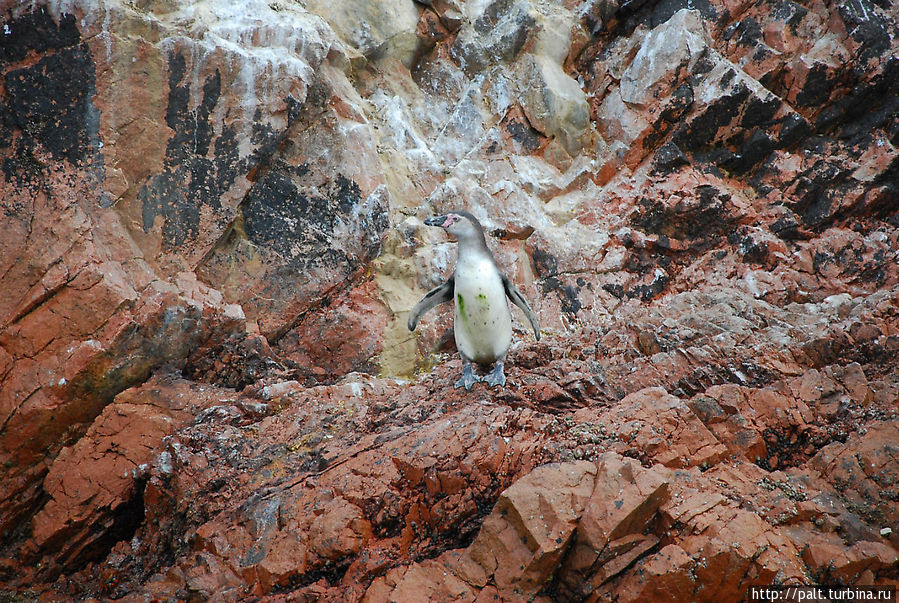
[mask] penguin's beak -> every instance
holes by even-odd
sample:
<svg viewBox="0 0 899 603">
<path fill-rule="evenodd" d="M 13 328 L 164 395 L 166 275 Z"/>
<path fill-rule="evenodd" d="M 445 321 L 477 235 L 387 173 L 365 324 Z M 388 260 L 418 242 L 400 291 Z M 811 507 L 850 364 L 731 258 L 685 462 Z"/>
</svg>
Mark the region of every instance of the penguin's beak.
<svg viewBox="0 0 899 603">
<path fill-rule="evenodd" d="M 424 224 L 431 226 L 436 226 L 443 227 L 447 219 L 446 214 L 441 216 L 437 216 L 429 218 L 424 220 Z"/>
</svg>

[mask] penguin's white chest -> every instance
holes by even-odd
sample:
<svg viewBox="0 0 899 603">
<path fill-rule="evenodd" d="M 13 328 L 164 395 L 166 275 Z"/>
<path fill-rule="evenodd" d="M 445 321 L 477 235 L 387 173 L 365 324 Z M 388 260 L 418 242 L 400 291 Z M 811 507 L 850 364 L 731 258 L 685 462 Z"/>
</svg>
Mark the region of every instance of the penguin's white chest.
<svg viewBox="0 0 899 603">
<path fill-rule="evenodd" d="M 512 333 L 511 314 L 500 275 L 489 258 L 473 257 L 457 263 L 455 274 L 454 307 L 454 331 L 457 347 L 462 354 L 475 362 L 484 363 L 492 362 L 503 356 L 510 346 Z"/>
</svg>

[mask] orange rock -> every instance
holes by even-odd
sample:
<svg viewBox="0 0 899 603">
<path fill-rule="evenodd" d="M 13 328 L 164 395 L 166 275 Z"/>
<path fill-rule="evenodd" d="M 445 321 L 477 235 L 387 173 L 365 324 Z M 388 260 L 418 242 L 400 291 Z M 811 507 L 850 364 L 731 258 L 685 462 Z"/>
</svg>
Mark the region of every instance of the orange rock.
<svg viewBox="0 0 899 603">
<path fill-rule="evenodd" d="M 277 350 L 282 356 L 303 366 L 312 365 L 324 369 L 320 377 L 324 379 L 333 379 L 354 371 L 377 373 L 376 356 L 383 351 L 382 334 L 389 322 L 389 309 L 378 296 L 375 280 L 370 280 L 343 294 L 329 306 L 309 315 L 305 320 L 295 325 L 278 340 Z"/>
<path fill-rule="evenodd" d="M 615 586 L 612 595 L 620 601 L 680 601 L 691 600 L 698 585 L 691 571 L 696 562 L 677 544 L 669 544 L 643 561 L 637 570 L 629 574 Z"/>
<path fill-rule="evenodd" d="M 675 468 L 716 464 L 726 453 L 726 449 L 683 402 L 660 388 L 647 388 L 626 397 L 603 416 L 603 422 L 611 426 L 619 439 L 641 450 L 665 466 Z"/>
<path fill-rule="evenodd" d="M 183 10 L 171 3 L 41 2 L 4 3 L 0 37 L 0 541 L 0 591 L 46 600 L 478 600 L 741 600 L 750 586 L 828 580 L 872 584 L 895 582 L 897 359 L 899 355 L 899 224 L 896 219 L 896 13 L 883 2 L 841 3 L 710 0 L 689 11 L 671 2 L 326 2 L 250 2 L 253 19 L 214 0 Z M 421 219 L 460 206 L 482 217 L 497 261 L 531 301 L 544 329 L 541 342 L 517 336 L 507 359 L 508 387 L 453 391 L 460 360 L 419 357 L 452 347 L 448 312 L 411 338 L 402 323 L 416 292 L 450 275 L 453 248 Z"/>
<path fill-rule="evenodd" d="M 822 478 L 842 491 L 850 503 L 858 506 L 875 526 L 893 525 L 899 518 L 899 510 L 890 498 L 889 491 L 884 489 L 883 484 L 897 483 L 899 469 L 895 462 L 895 443 L 899 437 L 899 422 L 895 421 L 874 422 L 867 427 L 864 434 L 856 433 L 844 443 L 833 443 L 820 450 L 809 462 L 809 467 L 819 472 Z"/>
<path fill-rule="evenodd" d="M 217 402 L 222 394 L 220 390 L 169 377 L 155 377 L 139 388 L 123 392 L 101 414 L 74 447 L 63 449 L 52 465 L 43 485 L 51 499 L 33 519 L 33 537 L 37 545 L 66 571 L 96 556 L 97 542 L 109 537 L 111 531 L 133 529 L 140 519 L 132 508 L 151 463 L 155 462 L 164 438 L 189 421 L 194 413 Z"/>
<path fill-rule="evenodd" d="M 360 509 L 342 499 L 336 499 L 327 503 L 320 515 L 313 520 L 309 529 L 309 551 L 328 561 L 334 561 L 358 552 L 372 536 L 370 523 L 364 518 Z"/>
<path fill-rule="evenodd" d="M 625 558 L 632 561 L 646 553 L 658 540 L 654 538 L 643 538 L 642 534 L 656 517 L 659 507 L 668 497 L 668 471 L 660 466 L 645 470 L 637 461 L 606 452 L 597 461 L 596 485 L 584 510 L 572 548 L 560 572 L 560 579 L 567 589 L 578 596 L 584 596 L 624 569 L 629 563 L 624 563 Z"/>
<path fill-rule="evenodd" d="M 597 470 L 596 466 L 587 462 L 542 465 L 504 491 L 493 512 L 485 520 L 480 532 L 466 553 L 484 572 L 501 592 L 515 592 L 522 596 L 536 593 L 552 575 L 568 545 L 576 524 L 592 491 Z"/>
</svg>

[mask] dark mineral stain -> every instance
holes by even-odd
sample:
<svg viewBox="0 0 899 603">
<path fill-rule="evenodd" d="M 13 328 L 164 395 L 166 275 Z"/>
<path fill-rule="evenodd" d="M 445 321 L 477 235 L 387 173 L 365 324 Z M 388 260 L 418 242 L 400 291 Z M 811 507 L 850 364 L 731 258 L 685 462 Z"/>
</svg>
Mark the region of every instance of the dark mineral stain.
<svg viewBox="0 0 899 603">
<path fill-rule="evenodd" d="M 607 283 L 602 286 L 603 289 L 615 297 L 619 299 L 623 299 L 625 295 L 624 289 L 622 285 L 615 283 Z"/>
<path fill-rule="evenodd" d="M 667 174 L 672 172 L 683 166 L 689 165 L 689 160 L 685 154 L 680 150 L 676 144 L 672 142 L 668 142 L 657 150 L 654 156 L 652 165 L 653 173 L 658 174 Z"/>
<path fill-rule="evenodd" d="M 736 119 L 751 93 L 747 87 L 741 87 L 731 93 L 721 96 L 712 102 L 698 115 L 693 120 L 679 128 L 674 137 L 675 143 L 684 150 L 695 151 L 707 150 L 714 140 L 720 129 L 730 124 Z"/>
<path fill-rule="evenodd" d="M 558 261 L 556 257 L 539 247 L 535 247 L 532 254 L 532 260 L 535 274 L 544 280 L 541 285 L 544 294 L 554 290 L 559 296 L 561 303 L 562 311 L 574 315 L 583 307 L 578 296 L 580 292 L 580 287 L 564 284 L 558 277 Z"/>
<path fill-rule="evenodd" d="M 800 115 L 796 113 L 790 113 L 781 120 L 778 141 L 778 148 L 789 148 L 794 146 L 801 140 L 811 134 L 812 130 L 810 124 Z"/>
<path fill-rule="evenodd" d="M 735 30 L 735 38 L 738 44 L 749 47 L 755 47 L 761 41 L 761 27 L 756 19 L 749 17 L 739 21 Z"/>
<path fill-rule="evenodd" d="M 520 108 L 516 108 L 508 111 L 501 121 L 500 125 L 516 143 L 522 146 L 528 153 L 532 153 L 538 150 L 542 144 L 543 138 L 542 134 L 532 126 Z"/>
<path fill-rule="evenodd" d="M 639 297 L 642 301 L 646 302 L 650 301 L 665 291 L 670 280 L 670 277 L 665 275 L 654 278 L 652 282 L 648 284 L 643 284 L 636 287 L 631 291 L 626 294 L 630 298 Z"/>
<path fill-rule="evenodd" d="M 6 22 L 3 35 L 3 43 L 0 47 L 0 65 L 12 63 L 26 58 L 29 52 L 33 52 L 39 55 L 47 52 L 77 45 L 81 40 L 74 15 L 68 14 L 61 14 L 58 25 L 48 13 L 45 8 L 41 7 L 33 12 Z"/>
<path fill-rule="evenodd" d="M 781 106 L 781 101 L 774 97 L 763 98 L 756 96 L 749 99 L 739 124 L 741 129 L 751 130 L 755 128 L 767 128 L 773 125 L 773 119 L 776 113 Z"/>
<path fill-rule="evenodd" d="M 222 96 L 222 79 L 218 71 L 208 76 L 202 85 L 200 101 L 195 109 L 190 106 L 190 79 L 187 75 L 187 63 L 183 54 L 178 52 L 169 57 L 169 96 L 164 119 L 174 133 L 167 144 L 163 171 L 149 179 L 140 189 L 137 196 L 141 204 L 143 228 L 146 233 L 153 227 L 158 217 L 163 218 L 162 227 L 163 244 L 165 249 L 175 249 L 195 239 L 199 233 L 201 216 L 207 207 L 216 213 L 221 209 L 220 197 L 246 168 L 239 159 L 237 133 L 232 126 L 222 125 L 220 134 L 216 135 L 213 114 Z"/>
<path fill-rule="evenodd" d="M 891 48 L 892 38 L 890 30 L 891 25 L 886 17 L 879 13 L 868 0 L 853 0 L 849 2 L 840 3 L 837 7 L 837 11 L 846 25 L 846 29 L 855 42 L 859 44 L 858 54 L 861 61 L 866 62 L 881 58 Z"/>
<path fill-rule="evenodd" d="M 648 23 L 651 27 L 655 27 L 667 21 L 677 12 L 682 9 L 698 9 L 704 19 L 711 21 L 717 20 L 718 15 L 712 3 L 708 0 L 662 0 L 660 1 L 647 4 L 650 9 L 650 16 Z M 638 7 L 644 3 L 632 3 Z"/>
<path fill-rule="evenodd" d="M 165 120 L 174 133 L 166 149 L 163 171 L 147 181 L 137 194 L 142 206 L 143 228 L 147 232 L 161 216 L 163 243 L 166 249 L 174 249 L 195 239 L 199 233 L 201 216 L 208 213 L 218 216 L 222 211 L 220 199 L 244 173 L 253 181 L 261 177 L 248 194 L 243 206 L 245 227 L 254 242 L 262 242 L 285 257 L 290 264 L 308 242 L 326 240 L 321 230 L 311 229 L 294 238 L 285 237 L 284 225 L 291 226 L 294 214 L 322 216 L 326 211 L 327 199 L 302 193 L 291 183 L 290 178 L 303 176 L 308 170 L 307 166 L 291 166 L 275 169 L 270 165 L 287 131 L 277 131 L 265 122 L 259 108 L 255 113 L 249 137 L 252 147 L 250 156 L 240 159 L 237 126 L 215 122 L 214 116 L 223 94 L 222 75 L 217 71 L 207 77 L 198 93 L 200 97 L 196 107 L 191 106 L 191 93 L 187 59 L 181 52 L 175 52 L 169 59 L 169 95 Z M 330 90 L 325 84 L 311 86 L 305 103 L 300 103 L 291 97 L 287 97 L 288 123 L 307 117 L 327 106 Z M 358 185 L 340 176 L 326 193 L 326 198 L 337 200 L 337 209 L 346 213 L 359 202 Z M 318 260 L 326 261 L 345 256 L 339 249 L 314 254 Z M 279 219 L 283 222 L 280 228 L 274 225 Z M 297 207 L 290 205 L 290 201 L 297 201 Z M 264 213 L 270 209 L 273 213 L 268 216 Z"/>
<path fill-rule="evenodd" d="M 780 217 L 768 227 L 773 234 L 784 240 L 800 240 L 806 237 L 801 231 L 798 222 L 791 217 Z"/>
<path fill-rule="evenodd" d="M 558 270 L 558 260 L 550 253 L 538 247 L 535 247 L 532 256 L 532 260 L 535 274 L 540 278 L 556 275 Z"/>
<path fill-rule="evenodd" d="M 644 148 L 652 149 L 659 145 L 682 120 L 692 106 L 694 99 L 693 87 L 689 82 L 685 82 L 672 92 L 670 100 L 666 103 L 657 120 L 653 125 L 651 132 L 645 138 L 643 144 Z"/>
<path fill-rule="evenodd" d="M 851 171 L 840 162 L 827 157 L 816 162 L 796 178 L 795 192 L 793 196 L 795 200 L 789 206 L 801 219 L 804 225 L 813 228 L 825 227 L 838 217 L 839 204 L 838 199 L 846 193 L 851 184 L 850 179 Z"/>
<path fill-rule="evenodd" d="M 838 137 L 854 144 L 862 144 L 862 140 L 872 141 L 869 133 L 879 128 L 891 133 L 890 139 L 894 145 L 899 144 L 899 121 L 896 117 L 899 113 L 899 56 L 893 56 L 886 60 L 882 68 L 882 74 L 876 77 L 867 85 L 857 85 L 843 101 L 837 105 L 836 122 L 840 129 L 836 132 Z"/>
<path fill-rule="evenodd" d="M 506 124 L 505 128 L 512 138 L 529 152 L 534 152 L 540 147 L 540 133 L 528 124 L 517 120 L 513 120 Z"/>
<path fill-rule="evenodd" d="M 723 168 L 736 175 L 743 175 L 765 160 L 777 147 L 777 143 L 773 140 L 762 130 L 755 129 L 739 147 L 739 152 L 717 163 Z"/>
<path fill-rule="evenodd" d="M 545 294 L 553 290 L 558 294 L 561 304 L 562 311 L 572 315 L 576 314 L 582 307 L 578 295 L 580 291 L 578 287 L 565 284 L 556 277 L 549 277 L 544 280 L 542 284 L 542 289 Z"/>
<path fill-rule="evenodd" d="M 798 33 L 798 26 L 808 13 L 807 9 L 789 0 L 781 0 L 783 1 L 771 2 L 772 8 L 770 15 L 773 20 L 779 21 L 785 23 L 793 34 Z"/>
<path fill-rule="evenodd" d="M 796 96 L 796 104 L 800 107 L 810 107 L 819 106 L 827 100 L 835 88 L 836 82 L 829 77 L 828 72 L 828 67 L 820 63 L 816 63 L 809 72 L 802 89 Z"/>
<path fill-rule="evenodd" d="M 244 227 L 248 239 L 255 244 L 275 252 L 289 265 L 306 268 L 320 263 L 333 264 L 346 258 L 342 250 L 330 248 L 328 235 L 333 229 L 335 215 L 328 199 L 322 196 L 310 195 L 298 189 L 290 177 L 278 171 L 269 171 L 252 187 L 241 208 L 244 219 Z"/>
<path fill-rule="evenodd" d="M 329 196 L 336 204 L 341 213 L 348 214 L 362 201 L 360 188 L 355 182 L 347 178 L 342 174 L 338 174 L 332 184 Z"/>
<path fill-rule="evenodd" d="M 334 246 L 333 237 L 340 222 L 352 222 L 353 213 L 363 201 L 358 184 L 340 173 L 324 187 L 302 187 L 303 176 L 309 172 L 306 166 L 292 167 L 278 161 L 273 169 L 266 171 L 250 191 L 241 207 L 245 234 L 257 246 L 274 252 L 280 259 L 279 263 L 288 270 L 343 266 L 348 270 L 366 258 L 350 257 L 344 250 Z M 386 230 L 388 225 L 385 213 L 376 212 L 371 225 L 372 235 L 366 257 L 373 257 L 379 246 L 377 234 Z"/>
<path fill-rule="evenodd" d="M 741 229 L 731 233 L 727 236 L 727 240 L 730 245 L 735 246 L 745 262 L 753 264 L 763 264 L 766 260 L 768 256 L 768 245 L 764 242 L 757 242 L 750 236 L 746 235 L 745 229 Z"/>
<path fill-rule="evenodd" d="M 693 239 L 710 242 L 717 240 L 722 234 L 730 231 L 736 219 L 728 210 L 727 205 L 731 197 L 710 185 L 701 185 L 693 193 L 700 198 L 696 205 L 682 208 L 677 205 L 668 206 L 649 198 L 639 200 L 638 209 L 631 217 L 631 222 L 642 231 L 679 240 Z"/>
<path fill-rule="evenodd" d="M 82 43 L 72 15 L 62 15 L 59 25 L 42 9 L 5 23 L 8 33 L 3 35 L 3 43 L 0 47 L 0 66 L 13 66 L 4 74 L 1 88 L 5 90 L 0 108 L 0 146 L 13 149 L 11 156 L 4 161 L 3 169 L 7 182 L 16 174 L 22 176 L 33 168 L 30 157 L 37 149 L 44 149 L 55 160 L 79 164 L 96 158 L 94 143 L 97 138 L 97 112 L 92 103 L 95 86 L 95 66 L 87 44 Z M 44 54 L 33 63 L 17 69 L 14 65 L 30 53 Z"/>
</svg>

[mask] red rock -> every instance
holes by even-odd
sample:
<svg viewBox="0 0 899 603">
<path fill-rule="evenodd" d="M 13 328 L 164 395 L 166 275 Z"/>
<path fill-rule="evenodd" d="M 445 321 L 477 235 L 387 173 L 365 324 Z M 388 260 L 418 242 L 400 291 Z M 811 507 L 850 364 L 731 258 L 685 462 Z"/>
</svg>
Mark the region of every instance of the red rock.
<svg viewBox="0 0 899 603">
<path fill-rule="evenodd" d="M 294 361 L 303 366 L 310 365 L 324 369 L 319 378 L 330 379 L 340 377 L 352 371 L 377 372 L 376 358 L 383 349 L 382 333 L 387 327 L 390 317 L 389 308 L 378 298 L 375 281 L 369 281 L 343 294 L 329 306 L 310 315 L 280 338 L 276 349 L 283 357 Z"/>
<path fill-rule="evenodd" d="M 811 410 L 801 399 L 797 400 L 788 397 L 772 389 L 758 389 L 749 392 L 747 402 L 749 407 L 755 411 L 757 425 L 771 428 L 783 428 L 803 425 L 814 419 Z"/>
<path fill-rule="evenodd" d="M 97 544 L 116 530 L 128 529 L 128 523 L 139 520 L 131 508 L 138 493 L 139 483 L 149 470 L 148 466 L 161 451 L 163 438 L 188 422 L 194 413 L 217 402 L 224 391 L 168 377 L 152 378 L 140 388 L 125 391 L 101 414 L 75 446 L 63 449 L 53 463 L 43 484 L 43 489 L 52 498 L 33 519 L 33 538 L 42 551 L 52 557 L 48 566 L 58 563 L 62 569 L 70 570 L 97 555 Z"/>
<path fill-rule="evenodd" d="M 374 603 L 380 602 L 424 600 L 450 603 L 457 601 L 476 601 L 476 590 L 452 573 L 452 566 L 459 552 L 449 552 L 436 559 L 414 564 L 404 571 L 389 591 L 383 588 L 386 583 L 376 580 L 366 593 L 362 601 Z"/>
<path fill-rule="evenodd" d="M 862 368 L 856 361 L 843 367 L 839 367 L 834 376 L 838 379 L 848 393 L 850 400 L 863 405 L 870 403 L 873 397 L 873 393 Z"/>
<path fill-rule="evenodd" d="M 465 554 L 482 569 L 478 570 L 502 592 L 514 592 L 524 596 L 536 593 L 552 575 L 568 545 L 576 524 L 593 489 L 596 466 L 584 461 L 557 465 L 544 465 L 519 480 L 503 493 L 490 516 L 486 518 L 478 535 Z"/>
<path fill-rule="evenodd" d="M 97 338 L 88 338 L 61 351 L 50 345 L 36 360 L 18 364 L 5 381 L 0 396 L 0 407 L 6 408 L 8 429 L 0 440 L 0 454 L 16 459 L 16 468 L 9 472 L 13 477 L 56 446 L 56 438 L 68 428 L 81 429 L 101 411 L 106 398 L 146 378 L 152 367 L 175 358 L 183 358 L 190 347 L 199 341 L 226 336 L 243 327 L 243 317 L 238 308 L 232 312 L 215 304 L 217 300 L 200 287 L 196 294 L 206 296 L 203 303 L 188 300 L 179 294 L 192 294 L 190 290 L 179 290 L 155 281 L 144 290 L 139 298 L 112 311 Z M 6 499 L 17 494 L 11 478 L 3 483 L 15 489 L 7 491 L 5 487 L 0 497 Z M 60 306 L 54 311 L 43 306 L 34 312 L 49 311 L 66 315 L 67 311 Z M 54 304 L 63 304 L 65 297 L 56 296 Z M 96 311 L 101 315 L 107 310 L 102 308 Z"/>
<path fill-rule="evenodd" d="M 779 537 L 771 526 L 754 514 L 719 507 L 719 516 L 710 522 L 708 532 L 685 540 L 683 545 L 694 557 L 697 563 L 694 573 L 703 597 L 729 599 L 743 597 L 750 585 L 771 584 L 777 575 L 789 580 L 799 580 L 805 577 L 803 567 L 798 561 L 798 553 L 790 541 Z"/>
<path fill-rule="evenodd" d="M 888 525 L 897 521 L 897 509 L 890 499 L 889 486 L 897 481 L 896 446 L 899 436 L 899 424 L 895 421 L 873 422 L 865 430 L 864 434 L 859 433 L 848 439 L 846 443 L 833 443 L 820 450 L 809 462 L 809 467 L 819 472 L 822 478 L 831 484 L 845 496 L 848 502 L 859 507 L 874 525 Z"/>
<path fill-rule="evenodd" d="M 840 545 L 825 543 L 812 543 L 807 546 L 802 555 L 804 561 L 817 578 L 823 582 L 831 581 L 843 584 L 853 584 L 864 571 L 879 570 L 885 567 L 895 567 L 899 561 L 896 550 L 887 545 L 875 542 L 862 541 L 857 543 L 848 549 Z"/>
<path fill-rule="evenodd" d="M 753 462 L 768 457 L 766 444 L 761 435 L 764 429 L 756 423 L 756 410 L 748 404 L 745 388 L 734 385 L 717 385 L 709 388 L 703 393 L 691 399 L 687 404 L 711 431 L 728 449 L 730 453 L 741 456 Z"/>
<path fill-rule="evenodd" d="M 692 575 L 691 570 L 695 562 L 682 548 L 675 544 L 666 546 L 643 561 L 637 571 L 630 574 L 615 588 L 613 595 L 620 601 L 670 601 L 691 600 L 697 585 Z"/>
<path fill-rule="evenodd" d="M 335 499 L 329 503 L 313 521 L 309 529 L 310 551 L 327 561 L 334 561 L 358 552 L 372 536 L 371 527 L 369 523 L 364 517 L 360 509 L 341 499 Z"/>
<path fill-rule="evenodd" d="M 641 533 L 661 505 L 668 497 L 667 486 L 668 472 L 656 466 L 649 470 L 644 469 L 634 460 L 619 457 L 613 454 L 604 454 L 598 460 L 598 482 L 591 496 L 581 522 L 581 529 L 587 543 L 595 548 L 601 548 L 607 541 L 618 539 L 626 535 Z"/>
<path fill-rule="evenodd" d="M 658 540 L 654 538 L 645 539 L 641 536 L 657 515 L 659 507 L 668 497 L 668 471 L 660 466 L 644 469 L 637 461 L 606 452 L 597 461 L 596 484 L 584 510 L 572 548 L 560 573 L 560 579 L 571 592 L 584 596 L 624 569 L 630 563 L 624 563 L 625 558 L 632 561 L 647 552 Z"/>
<path fill-rule="evenodd" d="M 244 583 L 252 586 L 253 591 L 258 595 L 275 592 L 296 583 L 306 575 L 308 568 L 306 563 L 307 551 L 305 544 L 299 537 L 280 533 L 275 535 L 265 548 L 264 555 L 255 565 L 240 567 L 239 572 Z M 205 593 L 216 593 L 214 589 Z"/>
<path fill-rule="evenodd" d="M 627 396 L 603 416 L 603 422 L 613 426 L 617 438 L 642 451 L 658 462 L 669 467 L 685 467 L 715 464 L 725 455 L 726 449 L 682 401 L 659 388 L 648 388 Z"/>
<path fill-rule="evenodd" d="M 371 600 L 744 599 L 749 586 L 829 580 L 879 585 L 894 579 L 896 539 L 879 531 L 895 524 L 897 365 L 899 350 L 899 230 L 895 221 L 897 17 L 881 3 L 791 3 L 712 0 L 697 10 L 674 10 L 671 3 L 394 1 L 333 7 L 326 1 L 253 5 L 249 21 L 216 0 L 185 10 L 163 4 L 40 2 L 11 3 L 2 19 L 0 169 L 0 533 L 0 590 L 43 600 Z M 449 308 L 413 335 L 402 322 L 411 304 L 453 269 L 453 246 L 422 219 L 461 206 L 483 218 L 496 259 L 533 305 L 544 331 L 539 344 L 524 336 L 517 309 L 506 389 L 452 390 L 460 360 L 440 357 L 452 347 Z M 558 468 L 583 467 L 581 481 L 567 479 Z"/>
</svg>

